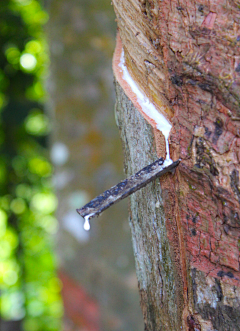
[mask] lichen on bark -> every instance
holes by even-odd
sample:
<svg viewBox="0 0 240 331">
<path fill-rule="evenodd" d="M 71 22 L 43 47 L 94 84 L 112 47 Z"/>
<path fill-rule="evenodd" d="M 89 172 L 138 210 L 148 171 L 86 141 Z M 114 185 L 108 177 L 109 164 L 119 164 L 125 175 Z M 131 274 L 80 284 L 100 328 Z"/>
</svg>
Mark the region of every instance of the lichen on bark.
<svg viewBox="0 0 240 331">
<path fill-rule="evenodd" d="M 160 182 L 156 181 L 132 195 L 130 201 L 130 224 L 132 232 L 132 236 L 141 302 L 146 330 L 152 331 L 161 329 L 164 324 L 166 330 L 180 330 L 183 304 L 181 301 L 181 290 L 182 292 L 181 280 L 178 276 L 171 255 L 169 242 L 166 231 L 165 218 L 162 202 Z M 125 160 L 125 171 L 127 176 L 132 175 L 144 166 L 153 162 L 157 157 L 152 127 L 145 120 L 127 97 L 121 87 L 116 83 L 117 102 L 116 105 L 116 120 L 119 128 L 124 150 Z"/>
</svg>

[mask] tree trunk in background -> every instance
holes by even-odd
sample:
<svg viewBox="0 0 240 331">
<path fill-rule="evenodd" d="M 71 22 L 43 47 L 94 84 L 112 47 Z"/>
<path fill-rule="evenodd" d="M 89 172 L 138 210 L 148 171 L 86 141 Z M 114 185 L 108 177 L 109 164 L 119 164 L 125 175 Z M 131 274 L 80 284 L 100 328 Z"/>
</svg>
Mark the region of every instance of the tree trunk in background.
<svg viewBox="0 0 240 331">
<path fill-rule="evenodd" d="M 239 1 L 196 1 L 154 0 L 113 0 L 121 40 L 124 50 L 126 66 L 139 87 L 169 120 L 173 126 L 170 135 L 170 153 L 173 160 L 182 159 L 175 173 L 167 175 L 133 195 L 130 202 L 130 219 L 140 295 L 146 331 L 167 330 L 209 330 L 227 331 L 240 330 L 240 279 L 239 264 L 240 212 L 239 208 L 240 198 L 239 178 L 240 142 L 240 58 L 239 54 L 240 36 L 239 24 L 240 20 Z M 117 101 L 116 106 L 116 116 L 125 152 L 125 167 L 127 175 L 132 174 L 157 158 L 165 155 L 164 138 L 162 134 L 148 124 L 126 95 L 121 86 L 116 82 Z M 115 72 L 120 69 L 114 64 Z"/>
<path fill-rule="evenodd" d="M 63 285 L 63 296 L 65 308 L 65 330 L 112 331 L 138 331 L 144 329 L 140 307 L 131 241 L 131 236 L 128 224 L 127 206 L 124 201 L 105 212 L 101 217 L 91 220 L 91 231 L 87 232 L 83 229 L 83 219 L 77 214 L 76 209 L 82 206 L 94 197 L 118 182 L 123 178 L 121 144 L 114 118 L 114 93 L 111 60 L 115 42 L 115 15 L 109 0 L 48 0 L 49 21 L 47 30 L 51 55 L 51 76 L 48 82 L 51 99 L 50 107 L 54 115 L 51 156 L 55 166 L 54 183 L 59 202 L 57 213 L 59 228 L 56 245 L 61 268 L 60 274 Z"/>
<path fill-rule="evenodd" d="M 22 320 L 20 321 L 7 321 L 0 319 L 0 330 L 3 331 L 23 331 L 22 324 Z"/>
</svg>

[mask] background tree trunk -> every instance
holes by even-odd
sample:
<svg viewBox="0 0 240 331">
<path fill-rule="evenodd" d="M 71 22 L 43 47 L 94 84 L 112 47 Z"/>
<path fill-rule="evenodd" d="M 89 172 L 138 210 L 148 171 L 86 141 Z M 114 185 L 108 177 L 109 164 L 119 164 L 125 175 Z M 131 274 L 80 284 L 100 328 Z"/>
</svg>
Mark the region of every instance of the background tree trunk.
<svg viewBox="0 0 240 331">
<path fill-rule="evenodd" d="M 240 330 L 240 287 L 239 254 L 240 223 L 239 214 L 240 193 L 239 182 L 240 110 L 239 106 L 240 92 L 240 70 L 239 51 L 240 35 L 239 24 L 240 20 L 239 3 L 231 1 L 197 2 L 146 0 L 148 1 L 126 0 L 113 0 L 121 40 L 127 68 L 139 87 L 173 125 L 170 136 L 170 152 L 172 160 L 183 159 L 175 174 L 167 174 L 161 181 L 161 188 L 158 180 L 131 197 L 130 206 L 130 219 L 138 280 L 145 326 L 145 330 L 219 330 Z M 161 156 L 165 156 L 164 138 L 162 134 L 148 124 L 128 97 L 129 93 L 116 82 L 117 101 L 116 108 L 116 116 L 125 152 L 125 169 L 128 176 Z M 114 70 L 117 79 L 119 66 L 114 62 Z"/>
<path fill-rule="evenodd" d="M 143 322 L 140 307 L 128 219 L 127 208 L 124 201 L 107 211 L 96 220 L 91 221 L 91 231 L 87 232 L 83 229 L 83 221 L 75 210 L 123 178 L 121 144 L 113 113 L 115 95 L 111 67 L 111 60 L 115 42 L 115 16 L 109 0 L 48 0 L 49 22 L 47 28 L 51 58 L 50 76 L 48 85 L 51 98 L 48 106 L 51 110 L 54 118 L 51 155 L 55 167 L 54 184 L 59 203 L 56 215 L 59 222 L 56 246 L 61 269 L 60 275 L 63 285 L 63 298 L 65 309 L 64 321 L 66 330 L 70 330 L 138 331 L 143 329 Z"/>
</svg>

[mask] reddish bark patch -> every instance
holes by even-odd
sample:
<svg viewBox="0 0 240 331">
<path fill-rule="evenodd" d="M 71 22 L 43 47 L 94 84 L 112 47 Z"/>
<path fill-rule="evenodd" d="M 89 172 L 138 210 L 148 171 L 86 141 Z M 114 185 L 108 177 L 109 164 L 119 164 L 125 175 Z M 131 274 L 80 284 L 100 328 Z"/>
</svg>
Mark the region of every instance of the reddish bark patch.
<svg viewBox="0 0 240 331">
<path fill-rule="evenodd" d="M 202 24 L 201 23 L 201 27 L 204 27 L 208 29 L 213 29 L 213 28 L 217 15 L 216 13 L 210 12 L 205 18 Z"/>
<path fill-rule="evenodd" d="M 240 163 L 239 141 L 240 137 L 240 73 L 239 48 L 240 44 L 239 9 L 234 2 L 212 1 L 203 0 L 200 4 L 194 1 L 181 2 L 177 0 L 165 1 L 150 1 L 148 6 L 143 6 L 142 2 L 132 0 L 128 1 L 114 0 L 122 44 L 128 55 L 128 64 L 139 85 L 156 104 L 163 100 L 170 110 L 166 114 L 171 114 L 169 118 L 173 126 L 170 136 L 170 155 L 173 160 L 182 159 L 174 178 L 166 177 L 161 180 L 162 194 L 168 234 L 175 263 L 182 277 L 184 288 L 190 290 L 186 274 L 192 266 L 229 284 L 240 285 L 239 251 L 240 235 L 240 190 L 239 183 Z M 157 150 L 161 157 L 161 137 L 155 132 Z M 146 61 L 151 64 L 151 70 L 146 70 Z M 141 15 L 143 9 L 145 14 Z"/>
</svg>

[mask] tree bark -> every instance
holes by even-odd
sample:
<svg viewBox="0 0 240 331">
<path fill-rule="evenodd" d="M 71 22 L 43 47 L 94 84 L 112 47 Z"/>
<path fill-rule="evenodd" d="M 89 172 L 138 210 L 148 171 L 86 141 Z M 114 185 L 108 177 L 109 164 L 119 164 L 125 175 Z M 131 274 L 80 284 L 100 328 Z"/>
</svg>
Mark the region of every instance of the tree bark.
<svg viewBox="0 0 240 331">
<path fill-rule="evenodd" d="M 240 225 L 239 151 L 240 141 L 240 59 L 239 55 L 240 35 L 239 23 L 240 19 L 239 3 L 237 1 L 189 2 L 171 0 L 161 1 L 113 0 L 121 40 L 116 47 L 124 49 L 126 67 L 139 87 L 164 116 L 173 124 L 169 139 L 171 157 L 174 161 L 181 157 L 181 163 L 174 174 L 166 174 L 161 180 L 157 180 L 131 197 L 130 204 L 130 221 L 142 309 L 144 318 L 145 330 L 207 330 L 240 330 L 240 283 L 239 260 Z M 117 102 L 116 107 L 116 116 L 125 152 L 125 168 L 127 175 L 131 175 L 160 156 L 165 156 L 165 145 L 163 135 L 143 118 L 135 98 L 131 99 L 132 95 L 119 78 L 119 67 L 115 58 L 113 66 L 116 79 Z"/>
</svg>

